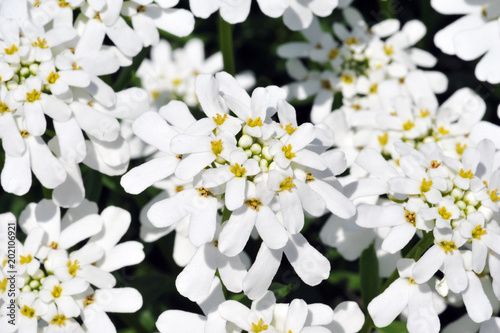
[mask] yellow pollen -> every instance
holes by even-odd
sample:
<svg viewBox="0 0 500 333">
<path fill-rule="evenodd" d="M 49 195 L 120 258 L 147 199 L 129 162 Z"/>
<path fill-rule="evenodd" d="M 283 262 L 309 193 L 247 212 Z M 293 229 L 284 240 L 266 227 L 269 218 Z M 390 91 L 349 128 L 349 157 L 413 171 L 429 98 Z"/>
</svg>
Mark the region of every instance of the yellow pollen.
<svg viewBox="0 0 500 333">
<path fill-rule="evenodd" d="M 451 218 L 452 214 L 449 212 L 447 210 L 445 206 L 442 206 L 442 207 L 438 209 L 438 213 L 440 214 L 443 219 L 447 220 Z"/>
<path fill-rule="evenodd" d="M 332 87 L 330 81 L 326 79 L 322 79 L 324 80 L 321 80 L 321 88 L 325 90 L 332 90 Z"/>
<path fill-rule="evenodd" d="M 206 198 L 210 196 L 214 197 L 215 196 L 211 193 L 209 188 L 199 187 L 201 188 L 197 188 L 198 193 L 199 191 L 199 196 L 204 197 Z"/>
<path fill-rule="evenodd" d="M 482 235 L 484 235 L 486 233 L 486 229 L 484 229 L 479 225 L 478 224 L 472 232 L 472 238 L 476 239 L 480 239 Z"/>
<path fill-rule="evenodd" d="M 311 182 L 315 180 L 313 174 L 308 172 L 306 172 L 306 183 L 307 183 Z"/>
<path fill-rule="evenodd" d="M 491 200 L 494 202 L 496 202 L 500 200 L 500 198 L 497 194 L 498 189 L 496 189 L 493 191 L 488 190 L 487 192 L 490 196 Z"/>
<path fill-rule="evenodd" d="M 292 152 L 292 148 L 291 144 L 286 145 L 288 146 L 283 146 L 282 150 L 285 154 L 285 157 L 290 160 L 295 156 L 295 153 Z"/>
<path fill-rule="evenodd" d="M 65 315 L 62 314 L 54 316 L 50 323 L 53 325 L 56 325 L 61 326 L 65 325 L 65 323 L 67 319 Z"/>
<path fill-rule="evenodd" d="M 260 117 L 258 117 L 255 119 L 249 118 L 247 122 L 247 125 L 251 127 L 255 127 L 259 126 L 258 127 L 262 126 L 262 120 L 261 122 Z"/>
<path fill-rule="evenodd" d="M 421 192 L 424 193 L 429 191 L 430 190 L 433 183 L 432 180 L 426 181 L 426 179 L 424 178 L 420 187 Z"/>
<path fill-rule="evenodd" d="M 331 49 L 328 55 L 328 58 L 331 60 L 333 60 L 338 57 L 339 53 L 340 53 L 339 49 L 334 48 L 332 49 Z"/>
<path fill-rule="evenodd" d="M 0 282 L 0 290 L 2 294 L 7 290 L 7 278 L 5 278 L 1 281 Z"/>
<path fill-rule="evenodd" d="M 457 143 L 456 146 L 456 152 L 460 155 L 462 155 L 464 151 L 467 146 L 468 145 L 464 144 L 463 145 L 459 143 Z"/>
<path fill-rule="evenodd" d="M 282 183 L 281 181 L 280 187 L 280 191 L 288 190 L 289 191 L 296 186 L 293 182 L 293 178 L 291 177 L 287 177 Z"/>
<path fill-rule="evenodd" d="M 31 318 L 35 317 L 35 311 L 34 309 L 27 306 L 27 305 L 23 305 L 25 306 L 21 309 L 21 314 L 29 318 Z"/>
<path fill-rule="evenodd" d="M 230 167 L 230 171 L 237 177 L 244 177 L 246 172 L 246 169 L 242 167 L 237 163 L 234 164 L 234 165 Z"/>
<path fill-rule="evenodd" d="M 378 140 L 381 146 L 385 146 L 388 142 L 388 133 L 384 133 L 383 135 L 378 136 Z"/>
<path fill-rule="evenodd" d="M 27 138 L 29 136 L 29 132 L 25 130 L 21 130 L 20 133 L 23 138 Z"/>
<path fill-rule="evenodd" d="M 94 19 L 96 19 L 100 21 L 101 23 L 102 21 L 101 17 L 100 19 L 100 14 L 101 13 L 97 12 L 94 17 Z"/>
<path fill-rule="evenodd" d="M 36 0 L 33 5 L 33 7 L 36 7 L 40 5 L 41 4 L 40 0 Z"/>
<path fill-rule="evenodd" d="M 264 204 L 260 201 L 261 200 L 257 198 L 253 198 L 246 201 L 245 200 L 245 204 L 249 206 L 252 209 L 259 211 L 259 207 L 263 205 Z"/>
<path fill-rule="evenodd" d="M 420 109 L 420 117 L 423 118 L 428 117 L 430 115 L 430 111 L 427 109 Z"/>
<path fill-rule="evenodd" d="M 37 41 L 32 43 L 32 46 L 42 48 L 40 49 L 45 49 L 49 48 L 45 39 L 44 37 L 41 41 L 40 37 L 37 37 Z"/>
<path fill-rule="evenodd" d="M 351 45 L 355 45 L 359 43 L 358 39 L 355 37 L 351 37 L 353 38 L 348 38 L 345 40 L 346 44 Z"/>
<path fill-rule="evenodd" d="M 413 285 L 411 284 L 416 284 L 416 283 L 413 278 L 408 278 L 408 284 Z"/>
<path fill-rule="evenodd" d="M 285 128 L 286 132 L 290 135 L 294 133 L 296 129 L 297 128 L 293 127 L 292 123 L 291 123 L 285 126 Z M 281 128 L 283 128 L 283 126 L 284 125 L 280 124 Z"/>
<path fill-rule="evenodd" d="M 399 78 L 399 83 L 402 84 L 405 82 L 405 78 L 403 77 L 401 78 Z"/>
<path fill-rule="evenodd" d="M 229 115 L 225 114 L 223 116 L 219 114 L 215 114 L 217 115 L 213 117 L 212 118 L 217 125 L 219 126 L 223 124 Z"/>
<path fill-rule="evenodd" d="M 59 6 L 63 8 L 66 7 L 70 7 L 70 4 L 64 0 L 58 0 L 58 2 Z"/>
<path fill-rule="evenodd" d="M 77 65 L 77 63 L 75 62 L 73 62 L 72 67 L 73 70 L 82 70 L 82 67 Z"/>
<path fill-rule="evenodd" d="M 465 178 L 472 179 L 474 175 L 471 171 L 471 170 L 464 171 L 463 169 L 460 169 L 459 174 L 460 177 Z"/>
<path fill-rule="evenodd" d="M 393 110 L 395 111 L 390 112 L 390 115 L 393 116 L 397 116 L 398 115 L 397 111 Z"/>
<path fill-rule="evenodd" d="M 349 74 L 345 73 L 344 73 L 341 78 L 342 82 L 346 83 L 347 84 L 352 84 L 354 80 L 353 76 Z"/>
<path fill-rule="evenodd" d="M 33 258 L 30 253 L 26 256 L 21 256 L 23 255 L 18 256 L 20 257 L 20 264 L 22 265 L 31 263 L 31 262 Z"/>
<path fill-rule="evenodd" d="M 175 187 L 175 192 L 178 193 L 184 190 L 184 186 L 180 185 L 179 185 Z"/>
<path fill-rule="evenodd" d="M 223 149 L 222 139 L 220 139 L 216 141 L 211 141 L 211 148 L 213 153 L 214 153 L 218 158 L 221 153 Z"/>
<path fill-rule="evenodd" d="M 76 260 L 72 263 L 71 259 L 70 261 L 69 259 L 67 265 L 69 273 L 74 277 L 75 277 L 77 272 L 80 267 L 78 264 L 78 261 Z"/>
<path fill-rule="evenodd" d="M 383 46 L 384 52 L 387 54 L 385 55 L 391 56 L 394 52 L 394 50 L 392 46 L 390 45 L 385 45 Z"/>
<path fill-rule="evenodd" d="M 410 120 L 407 121 L 407 122 L 403 124 L 403 129 L 406 131 L 408 131 L 412 129 L 415 125 L 415 123 Z"/>
<path fill-rule="evenodd" d="M 177 154 L 176 157 L 177 159 L 182 160 L 183 156 L 182 154 Z"/>
<path fill-rule="evenodd" d="M 353 104 L 352 107 L 353 109 L 357 111 L 362 109 L 361 105 L 357 104 Z"/>
<path fill-rule="evenodd" d="M 10 109 L 7 104 L 4 103 L 0 101 L 0 114 L 7 113 L 5 112 L 10 112 Z"/>
<path fill-rule="evenodd" d="M 88 102 L 87 105 L 91 107 L 94 107 L 94 103 L 90 102 Z"/>
<path fill-rule="evenodd" d="M 56 242 L 52 242 L 47 246 L 55 250 L 58 248 L 58 243 Z"/>
<path fill-rule="evenodd" d="M 94 294 L 93 294 L 86 296 L 83 303 L 84 307 L 85 307 L 95 302 L 95 299 Z"/>
<path fill-rule="evenodd" d="M 58 298 L 60 297 L 62 292 L 62 288 L 59 286 L 54 286 L 54 288 L 52 292 L 51 293 L 54 298 Z"/>
<path fill-rule="evenodd" d="M 258 333 L 268 329 L 268 325 L 263 324 L 263 320 L 261 317 L 259 321 L 257 324 L 253 323 L 252 324 L 252 329 L 249 331 L 256 333 Z"/>
<path fill-rule="evenodd" d="M 54 84 L 60 76 L 59 75 L 59 74 L 52 71 L 48 77 L 47 80 L 49 84 Z"/>
<path fill-rule="evenodd" d="M 375 82 L 375 84 L 371 85 L 369 92 L 371 94 L 376 94 L 377 92 L 378 86 Z"/>
<path fill-rule="evenodd" d="M 146 11 L 146 7 L 142 5 L 141 5 L 137 7 L 137 13 L 145 12 Z"/>
<path fill-rule="evenodd" d="M 451 241 L 443 241 L 438 243 L 438 245 L 442 247 L 444 249 L 445 253 L 452 253 L 454 249 L 455 251 L 457 248 L 455 242 Z"/>
<path fill-rule="evenodd" d="M 415 212 L 409 211 L 406 208 L 404 209 L 405 213 L 405 218 L 407 222 L 412 224 L 414 227 L 416 224 L 416 214 Z"/>
<path fill-rule="evenodd" d="M 18 51 L 18 49 L 16 45 L 12 44 L 13 45 L 9 48 L 6 48 L 4 49 L 6 54 L 11 55 Z"/>
<path fill-rule="evenodd" d="M 442 126 L 441 125 L 438 129 L 438 132 L 443 135 L 445 135 L 449 133 L 449 130 L 446 129 Z"/>
<path fill-rule="evenodd" d="M 219 242 L 218 244 L 218 240 L 214 240 L 213 243 L 214 247 L 218 248 Z"/>
<path fill-rule="evenodd" d="M 176 78 L 172 80 L 172 85 L 176 87 L 177 86 L 179 86 L 182 82 L 183 81 L 179 78 Z"/>
<path fill-rule="evenodd" d="M 439 165 L 440 167 L 442 163 L 437 161 L 438 160 L 435 160 L 431 161 L 431 168 L 435 169 L 439 167 Z"/>
<path fill-rule="evenodd" d="M 33 89 L 31 93 L 26 93 L 26 101 L 31 103 L 35 102 L 35 101 L 40 99 L 41 93 L 35 89 Z"/>
<path fill-rule="evenodd" d="M 481 10 L 481 14 L 485 17 L 487 17 L 488 14 L 487 13 L 486 7 L 484 5 Z"/>
<path fill-rule="evenodd" d="M 153 100 L 157 100 L 161 93 L 159 92 L 161 91 L 155 90 L 153 91 L 151 91 L 151 96 Z"/>
</svg>

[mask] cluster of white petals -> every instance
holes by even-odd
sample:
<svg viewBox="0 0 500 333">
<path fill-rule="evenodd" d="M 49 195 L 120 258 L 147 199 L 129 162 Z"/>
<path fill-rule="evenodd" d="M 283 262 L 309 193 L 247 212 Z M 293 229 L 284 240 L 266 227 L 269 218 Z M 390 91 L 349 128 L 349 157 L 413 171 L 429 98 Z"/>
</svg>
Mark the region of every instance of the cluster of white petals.
<svg viewBox="0 0 500 333">
<path fill-rule="evenodd" d="M 128 287 L 124 288 L 116 287 L 116 279 L 112 273 L 124 267 L 140 263 L 144 258 L 143 245 L 136 241 L 119 242 L 129 227 L 131 220 L 130 214 L 121 208 L 110 206 L 98 214 L 97 204 L 85 200 L 78 207 L 70 208 L 61 218 L 61 209 L 52 200 L 43 200 L 37 204 L 33 203 L 23 210 L 19 219 L 19 225 L 27 236 L 23 244 L 16 240 L 16 288 L 14 298 L 16 310 L 19 315 L 13 325 L 7 323 L 8 316 L 1 316 L 0 327 L 2 332 L 104 332 L 116 332 L 116 328 L 106 313 L 110 312 L 123 313 L 135 312 L 142 307 L 142 297 L 136 289 Z M 2 258 L 0 276 L 0 306 L 3 310 L 12 303 L 7 303 L 12 297 L 10 286 L 12 281 L 7 279 L 13 269 L 7 257 L 7 242 L 4 241 L 0 253 Z M 10 212 L 0 215 L 1 224 L 15 223 L 15 217 Z M 80 243 L 87 240 L 85 244 Z"/>
</svg>

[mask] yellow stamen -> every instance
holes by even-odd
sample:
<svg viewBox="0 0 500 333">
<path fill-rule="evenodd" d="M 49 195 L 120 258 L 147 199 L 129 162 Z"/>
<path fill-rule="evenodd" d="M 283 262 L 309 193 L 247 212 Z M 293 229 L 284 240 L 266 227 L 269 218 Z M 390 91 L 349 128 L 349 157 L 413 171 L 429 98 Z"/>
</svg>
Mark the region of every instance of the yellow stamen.
<svg viewBox="0 0 500 333">
<path fill-rule="evenodd" d="M 345 73 L 344 73 L 341 78 L 342 82 L 346 83 L 347 84 L 352 84 L 354 80 L 353 76 L 349 74 Z"/>
<path fill-rule="evenodd" d="M 426 181 L 426 179 L 424 178 L 420 187 L 421 192 L 424 193 L 428 192 L 430 190 L 433 183 L 432 180 Z"/>
<path fill-rule="evenodd" d="M 451 218 L 452 214 L 449 212 L 447 210 L 445 206 L 442 206 L 442 207 L 438 209 L 438 213 L 440 214 L 443 219 L 447 220 Z"/>
<path fill-rule="evenodd" d="M 26 139 L 29 135 L 29 132 L 25 130 L 21 130 L 20 133 L 22 137 Z"/>
<path fill-rule="evenodd" d="M 498 189 L 496 189 L 493 191 L 488 190 L 487 192 L 490 196 L 491 200 L 494 202 L 496 202 L 500 200 L 500 198 L 497 194 Z"/>
<path fill-rule="evenodd" d="M 33 258 L 30 253 L 26 256 L 21 256 L 23 255 L 18 256 L 20 257 L 20 264 L 22 265 L 31 263 L 31 262 Z"/>
<path fill-rule="evenodd" d="M 4 279 L 0 281 L 0 290 L 2 294 L 7 290 L 7 278 L 4 278 Z"/>
<path fill-rule="evenodd" d="M 408 131 L 412 129 L 415 125 L 415 123 L 410 120 L 407 121 L 407 122 L 403 124 L 403 129 L 406 131 Z"/>
<path fill-rule="evenodd" d="M 57 80 L 60 77 L 58 73 L 55 73 L 53 70 L 48 77 L 47 80 L 49 84 L 54 84 Z"/>
<path fill-rule="evenodd" d="M 55 250 L 58 248 L 58 243 L 56 242 L 52 242 L 47 246 Z"/>
<path fill-rule="evenodd" d="M 470 169 L 466 171 L 463 170 L 465 169 L 460 169 L 459 174 L 460 177 L 465 178 L 472 179 L 474 175 L 471 171 Z"/>
<path fill-rule="evenodd" d="M 83 303 L 84 307 L 85 307 L 95 302 L 95 299 L 94 294 L 93 294 L 86 296 Z"/>
<path fill-rule="evenodd" d="M 218 114 L 215 114 L 217 115 L 212 117 L 212 118 L 217 125 L 219 126 L 223 124 L 227 118 L 229 116 L 226 114 L 222 115 Z"/>
<path fill-rule="evenodd" d="M 358 39 L 355 37 L 351 37 L 353 38 L 348 38 L 345 40 L 346 44 L 351 45 L 355 45 L 359 43 Z"/>
<path fill-rule="evenodd" d="M 73 70 L 82 70 L 82 67 L 77 65 L 77 63 L 75 62 L 73 62 L 72 67 Z"/>
<path fill-rule="evenodd" d="M 306 172 L 306 183 L 307 183 L 311 182 L 315 180 L 314 177 L 314 175 L 312 173 Z"/>
<path fill-rule="evenodd" d="M 371 86 L 369 92 L 371 94 L 376 94 L 378 89 L 378 85 L 376 83 L 372 85 Z"/>
<path fill-rule="evenodd" d="M 282 183 L 281 181 L 280 187 L 280 191 L 284 191 L 285 190 L 289 191 L 296 186 L 293 182 L 293 178 L 291 177 L 287 177 Z"/>
<path fill-rule="evenodd" d="M 6 54 L 11 55 L 18 51 L 18 49 L 16 45 L 12 44 L 13 45 L 9 48 L 6 48 L 4 49 Z"/>
<path fill-rule="evenodd" d="M 220 139 L 216 141 L 211 141 L 211 148 L 213 153 L 214 153 L 218 158 L 221 153 L 223 149 L 222 139 Z"/>
<path fill-rule="evenodd" d="M 199 196 L 206 198 L 210 196 L 213 197 L 215 196 L 211 193 L 209 188 L 199 187 L 201 188 L 197 188 L 198 193 L 199 191 Z"/>
<path fill-rule="evenodd" d="M 423 118 L 428 117 L 430 115 L 430 111 L 427 109 L 423 110 L 425 109 L 420 109 L 420 117 Z"/>
<path fill-rule="evenodd" d="M 51 319 L 51 324 L 54 325 L 62 326 L 65 325 L 67 319 L 65 315 L 62 314 L 54 316 L 52 320 Z"/>
<path fill-rule="evenodd" d="M 10 112 L 10 109 L 7 104 L 4 103 L 0 101 L 0 114 L 7 113 L 5 112 Z"/>
<path fill-rule="evenodd" d="M 412 224 L 414 227 L 416 224 L 416 214 L 415 212 L 409 211 L 406 208 L 404 209 L 405 213 L 405 218 L 407 222 Z"/>
<path fill-rule="evenodd" d="M 486 233 L 486 229 L 484 229 L 479 225 L 478 224 L 472 232 L 472 238 L 476 239 L 480 239 L 482 235 L 484 235 Z"/>
<path fill-rule="evenodd" d="M 285 126 L 285 131 L 290 135 L 292 135 L 296 130 L 295 126 L 294 128 L 291 122 L 290 124 L 289 124 Z M 283 127 L 283 125 L 279 125 L 281 126 L 282 129 Z"/>
<path fill-rule="evenodd" d="M 456 152 L 460 155 L 462 155 L 464 151 L 467 146 L 468 145 L 464 144 L 463 145 L 459 143 L 457 143 L 456 146 Z"/>
<path fill-rule="evenodd" d="M 440 167 L 442 163 L 437 161 L 438 160 L 435 160 L 431 161 L 431 168 L 435 169 L 439 167 L 439 165 Z"/>
<path fill-rule="evenodd" d="M 31 103 L 35 102 L 35 101 L 40 99 L 41 95 L 41 92 L 40 92 L 35 89 L 33 89 L 31 93 L 27 92 L 26 95 L 26 101 Z"/>
<path fill-rule="evenodd" d="M 381 146 L 385 146 L 388 142 L 388 133 L 384 133 L 383 135 L 378 136 L 378 140 Z"/>
<path fill-rule="evenodd" d="M 438 132 L 443 135 L 445 135 L 449 133 L 449 130 L 446 129 L 442 126 L 441 125 L 438 129 Z"/>
<path fill-rule="evenodd" d="M 78 264 L 78 261 L 76 260 L 72 263 L 71 259 L 70 261 L 69 259 L 67 265 L 69 273 L 74 277 L 75 277 L 77 272 L 80 267 Z"/>
<path fill-rule="evenodd" d="M 255 119 L 249 118 L 247 122 L 247 125 L 250 127 L 261 127 L 262 125 L 262 120 L 261 122 L 260 117 L 258 117 Z"/>
<path fill-rule="evenodd" d="M 63 8 L 66 7 L 70 7 L 70 4 L 64 0 L 58 0 L 58 2 L 59 6 Z"/>
<path fill-rule="evenodd" d="M 291 144 L 286 145 L 288 146 L 283 146 L 282 150 L 285 154 L 285 157 L 290 160 L 295 156 L 295 153 L 292 152 L 292 148 Z"/>
<path fill-rule="evenodd" d="M 182 82 L 183 81 L 179 78 L 176 78 L 172 80 L 172 85 L 176 87 L 177 86 L 179 86 Z"/>
<path fill-rule="evenodd" d="M 27 306 L 27 305 L 23 305 L 25 306 L 21 309 L 21 314 L 29 318 L 31 318 L 35 317 L 35 311 L 34 309 Z"/>
<path fill-rule="evenodd" d="M 340 53 L 339 49 L 334 48 L 332 49 L 331 49 L 328 55 L 328 58 L 331 60 L 333 60 L 338 57 L 339 53 Z"/>
<path fill-rule="evenodd" d="M 259 211 L 259 207 L 263 205 L 263 203 L 259 200 L 261 199 L 253 198 L 246 201 L 245 202 L 246 205 L 250 206 L 250 208 L 254 210 Z"/>
<path fill-rule="evenodd" d="M 268 325 L 263 324 L 263 320 L 261 317 L 259 321 L 257 324 L 253 323 L 252 324 L 252 329 L 249 331 L 256 333 L 258 333 L 268 329 Z"/>
<path fill-rule="evenodd" d="M 391 56 L 394 52 L 394 50 L 392 46 L 390 45 L 385 45 L 383 46 L 384 52 L 387 54 L 385 55 Z"/>
<path fill-rule="evenodd" d="M 45 39 L 44 37 L 41 41 L 40 37 L 37 37 L 37 41 L 32 43 L 32 46 L 42 48 L 40 49 L 45 49 L 49 48 Z"/>
<path fill-rule="evenodd" d="M 242 167 L 237 163 L 234 164 L 234 165 L 230 167 L 230 171 L 237 177 L 244 177 L 246 173 L 246 169 Z"/>
<path fill-rule="evenodd" d="M 145 12 L 146 11 L 146 7 L 142 5 L 141 5 L 137 7 L 137 13 Z"/>
<path fill-rule="evenodd" d="M 102 20 L 100 16 L 100 14 L 101 13 L 97 12 L 94 17 L 94 19 L 96 19 L 101 22 L 102 22 Z"/>
<path fill-rule="evenodd" d="M 455 251 L 457 248 L 455 242 L 451 241 L 443 241 L 437 244 L 442 247 L 444 249 L 445 253 L 452 253 L 454 249 Z"/>
<path fill-rule="evenodd" d="M 54 298 L 58 298 L 60 297 L 62 292 L 62 288 L 59 286 L 54 286 L 54 288 L 52 292 L 51 293 Z"/>
</svg>

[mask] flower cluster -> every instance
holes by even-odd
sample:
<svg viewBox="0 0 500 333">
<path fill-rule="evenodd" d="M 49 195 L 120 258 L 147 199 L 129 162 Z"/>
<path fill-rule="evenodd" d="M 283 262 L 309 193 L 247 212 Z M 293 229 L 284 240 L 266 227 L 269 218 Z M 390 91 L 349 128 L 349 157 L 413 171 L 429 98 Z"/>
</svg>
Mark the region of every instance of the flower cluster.
<svg viewBox="0 0 500 333">
<path fill-rule="evenodd" d="M 26 236 L 24 243 L 17 242 L 16 265 L 16 278 L 15 305 L 19 314 L 15 326 L 6 324 L 8 316 L 2 316 L 0 326 L 3 332 L 34 332 L 38 330 L 45 332 L 100 332 L 104 329 L 109 332 L 116 332 L 116 328 L 107 315 L 106 312 L 136 312 L 142 305 L 142 297 L 135 288 L 115 288 L 116 280 L 112 273 L 123 267 L 140 263 L 145 257 L 142 244 L 133 240 L 117 244 L 129 227 L 131 220 L 130 214 L 121 208 L 111 206 L 98 214 L 97 205 L 85 200 L 78 207 L 69 209 L 61 219 L 60 209 L 53 201 L 43 200 L 37 204 L 32 203 L 21 213 L 19 224 Z M 13 295 L 6 292 L 8 283 L 7 277 L 12 269 L 7 263 L 7 250 L 5 244 L 0 253 L 3 258 L 0 274 L 0 306 L 4 311 L 10 303 L 6 303 Z M 15 217 L 10 213 L 0 215 L 2 223 L 15 222 Z M 87 238 L 87 242 L 76 250 L 72 250 Z"/>
</svg>

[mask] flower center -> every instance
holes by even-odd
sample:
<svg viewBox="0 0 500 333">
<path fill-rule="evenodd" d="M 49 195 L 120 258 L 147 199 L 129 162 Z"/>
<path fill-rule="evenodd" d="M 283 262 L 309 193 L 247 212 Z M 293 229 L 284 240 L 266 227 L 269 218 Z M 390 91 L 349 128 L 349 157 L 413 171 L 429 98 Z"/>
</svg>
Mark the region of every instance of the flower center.
<svg viewBox="0 0 500 333">
<path fill-rule="evenodd" d="M 416 214 L 415 212 L 409 211 L 406 208 L 404 209 L 405 213 L 405 218 L 407 222 L 412 224 L 414 227 L 416 224 Z"/>
<path fill-rule="evenodd" d="M 22 137 L 26 139 L 29 135 L 29 132 L 25 130 L 21 130 L 20 133 Z"/>
<path fill-rule="evenodd" d="M 55 250 L 58 248 L 58 243 L 56 242 L 52 242 L 47 246 Z"/>
<path fill-rule="evenodd" d="M 445 252 L 446 253 L 450 253 L 457 249 L 455 242 L 451 241 L 443 241 L 438 243 L 438 245 L 442 247 Z"/>
<path fill-rule="evenodd" d="M 237 177 L 244 177 L 246 172 L 246 169 L 242 167 L 237 163 L 234 164 L 234 165 L 230 167 L 230 171 Z"/>
<path fill-rule="evenodd" d="M 213 197 L 215 196 L 211 193 L 209 188 L 199 187 L 201 188 L 197 188 L 198 193 L 199 191 L 199 196 L 206 198 L 210 196 Z"/>
<path fill-rule="evenodd" d="M 40 49 L 45 49 L 49 48 L 49 47 L 44 37 L 41 41 L 40 37 L 37 37 L 37 41 L 33 42 L 32 45 L 32 46 L 42 48 Z"/>
<path fill-rule="evenodd" d="M 462 169 L 460 169 L 459 174 L 460 177 L 465 178 L 472 179 L 472 178 L 474 175 L 471 171 L 470 169 L 466 171 L 465 171 Z"/>
<path fill-rule="evenodd" d="M 498 189 L 496 189 L 493 191 L 488 190 L 487 193 L 488 193 L 490 197 L 493 202 L 496 202 L 500 200 L 500 198 L 497 194 Z"/>
<path fill-rule="evenodd" d="M 59 78 L 59 74 L 54 72 L 53 70 L 48 77 L 47 80 L 49 84 L 54 84 L 57 80 Z"/>
<path fill-rule="evenodd" d="M 420 117 L 423 118 L 424 118 L 430 115 L 430 111 L 427 109 L 423 110 L 425 109 L 420 109 Z"/>
<path fill-rule="evenodd" d="M 452 214 L 449 212 L 447 210 L 445 206 L 442 207 L 438 209 L 438 213 L 442 216 L 443 219 L 447 220 L 451 218 Z"/>
<path fill-rule="evenodd" d="M 280 191 L 288 190 L 289 191 L 296 186 L 293 182 L 293 178 L 291 177 L 287 177 L 282 183 L 281 181 L 280 187 Z"/>
<path fill-rule="evenodd" d="M 387 54 L 385 55 L 391 56 L 394 52 L 393 46 L 391 45 L 385 45 L 383 46 L 384 52 Z"/>
<path fill-rule="evenodd" d="M 17 53 L 18 49 L 16 45 L 12 44 L 13 45 L 9 48 L 6 48 L 4 49 L 6 54 L 11 55 L 13 55 L 16 51 Z"/>
<path fill-rule="evenodd" d="M 345 39 L 345 43 L 349 45 L 357 45 L 359 42 L 357 38 L 355 37 L 351 37 L 353 38 L 347 38 Z"/>
<path fill-rule="evenodd" d="M 333 60 L 337 58 L 340 52 L 339 49 L 334 48 L 332 49 L 331 49 L 328 55 L 328 58 L 331 60 Z"/>
<path fill-rule="evenodd" d="M 262 120 L 261 122 L 260 117 L 258 117 L 255 119 L 249 118 L 247 122 L 248 126 L 253 127 L 261 127 L 262 125 Z"/>
<path fill-rule="evenodd" d="M 74 260 L 73 264 L 71 260 L 69 260 L 67 264 L 68 270 L 70 274 L 74 277 L 75 277 L 77 272 L 80 267 L 77 260 Z"/>
<path fill-rule="evenodd" d="M 282 150 L 285 154 L 285 157 L 290 160 L 295 156 L 295 153 L 292 152 L 292 148 L 291 144 L 287 144 L 289 145 L 283 146 Z"/>
<path fill-rule="evenodd" d="M 264 319 L 260 318 L 259 322 L 256 324 L 252 322 L 252 329 L 249 331 L 256 333 L 258 333 L 268 329 L 268 325 L 264 324 L 263 325 L 263 320 Z"/>
<path fill-rule="evenodd" d="M 35 311 L 34 309 L 27 306 L 27 305 L 23 305 L 25 306 L 21 309 L 21 314 L 29 318 L 33 318 L 35 315 Z"/>
<path fill-rule="evenodd" d="M 87 296 L 86 296 L 83 303 L 85 307 L 95 302 L 95 299 L 94 294 L 92 294 Z"/>
<path fill-rule="evenodd" d="M 0 114 L 7 113 L 5 112 L 10 112 L 10 109 L 7 104 L 6 104 L 2 102 L 0 102 Z"/>
<path fill-rule="evenodd" d="M 58 298 L 60 297 L 62 292 L 62 288 L 59 286 L 54 286 L 54 288 L 52 292 L 51 293 L 54 298 Z"/>
<path fill-rule="evenodd" d="M 58 2 L 59 6 L 63 8 L 66 7 L 70 7 L 70 4 L 64 0 L 58 0 Z"/>
<path fill-rule="evenodd" d="M 31 254 L 26 255 L 28 256 L 24 256 L 20 255 L 20 263 L 21 265 L 28 264 L 32 261 L 33 258 L 32 258 Z"/>
<path fill-rule="evenodd" d="M 296 130 L 295 126 L 294 128 L 291 122 L 290 124 L 289 124 L 285 126 L 285 131 L 290 135 L 292 135 Z M 283 127 L 283 125 L 279 125 L 281 126 L 282 129 Z"/>
<path fill-rule="evenodd" d="M 385 146 L 388 142 L 388 133 L 384 133 L 383 135 L 378 136 L 378 140 L 381 146 Z"/>
<path fill-rule="evenodd" d="M 472 238 L 476 239 L 480 239 L 482 235 L 484 235 L 486 233 L 486 229 L 484 229 L 479 225 L 478 224 L 472 232 Z"/>
<path fill-rule="evenodd" d="M 59 315 L 54 316 L 52 320 L 51 319 L 51 324 L 54 325 L 62 326 L 66 324 L 65 323 L 67 319 L 65 315 L 61 314 Z"/>
<path fill-rule="evenodd" d="M 311 182 L 315 180 L 313 174 L 309 172 L 306 172 L 306 183 L 307 183 Z"/>
<path fill-rule="evenodd" d="M 409 120 L 403 124 L 403 129 L 406 131 L 408 131 L 412 129 L 415 125 L 415 123 L 410 120 Z"/>
<path fill-rule="evenodd" d="M 33 89 L 31 93 L 26 93 L 26 101 L 31 103 L 35 102 L 35 101 L 40 99 L 41 93 L 35 89 Z"/>
<path fill-rule="evenodd" d="M 432 180 L 426 181 L 426 179 L 424 178 L 420 187 L 421 192 L 424 193 L 428 192 L 430 190 L 433 183 Z"/>
<path fill-rule="evenodd" d="M 352 84 L 354 80 L 353 76 L 349 74 L 346 73 L 342 75 L 341 80 L 343 82 L 347 84 Z"/>
<path fill-rule="evenodd" d="M 440 165 L 441 167 L 441 162 L 436 161 L 438 160 L 433 160 L 431 163 L 431 168 L 435 169 L 439 167 Z"/>
<path fill-rule="evenodd" d="M 225 114 L 223 116 L 219 114 L 215 114 L 217 115 L 213 117 L 212 118 L 218 126 L 222 125 L 224 123 L 228 116 L 229 115 Z"/>
<path fill-rule="evenodd" d="M 1 281 L 0 282 L 0 290 L 2 294 L 6 291 L 7 287 L 7 278 L 5 278 Z"/>
<path fill-rule="evenodd" d="M 438 128 L 438 132 L 443 135 L 445 135 L 449 133 L 449 130 L 448 130 L 442 126 Z"/>
<path fill-rule="evenodd" d="M 255 210 L 258 211 L 260 206 L 262 206 L 263 205 L 259 198 L 253 198 L 246 201 L 244 203 L 251 207 L 250 208 Z"/>
<path fill-rule="evenodd" d="M 468 145 L 464 144 L 463 145 L 459 143 L 457 143 L 456 146 L 456 152 L 460 155 L 462 155 L 464 151 L 467 146 Z"/>
<path fill-rule="evenodd" d="M 216 141 L 211 141 L 211 148 L 214 154 L 215 154 L 218 158 L 221 153 L 223 149 L 222 139 L 220 139 Z"/>
</svg>

